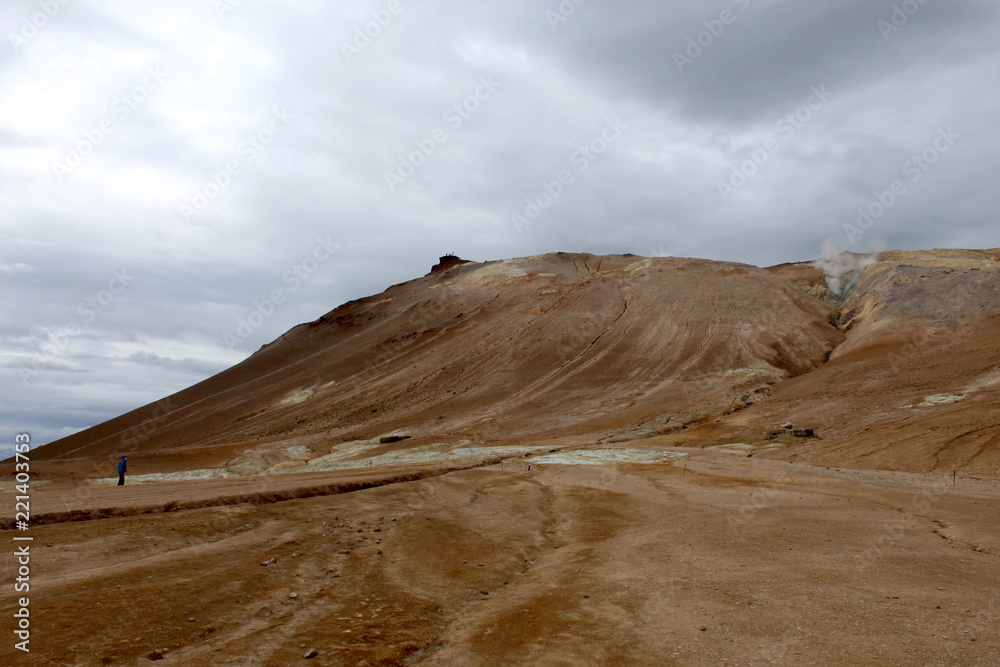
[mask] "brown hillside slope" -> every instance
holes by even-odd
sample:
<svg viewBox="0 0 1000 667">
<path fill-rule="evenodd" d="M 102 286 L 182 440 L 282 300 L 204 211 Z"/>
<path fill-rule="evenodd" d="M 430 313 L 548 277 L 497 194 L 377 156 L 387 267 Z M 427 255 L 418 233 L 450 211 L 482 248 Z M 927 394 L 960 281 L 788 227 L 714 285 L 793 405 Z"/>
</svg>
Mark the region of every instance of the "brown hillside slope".
<svg viewBox="0 0 1000 667">
<path fill-rule="evenodd" d="M 237 366 L 173 396 L 39 449 L 35 458 L 61 459 L 129 452 L 157 452 L 160 462 L 180 448 L 206 465 L 238 456 L 253 457 L 312 438 L 334 443 L 404 430 L 416 443 L 465 438 L 477 443 L 570 434 L 606 434 L 639 426 L 642 432 L 677 429 L 743 407 L 742 398 L 774 383 L 815 369 L 844 338 L 830 322 L 831 308 L 765 271 L 745 265 L 686 259 L 558 254 L 458 266 L 389 289 L 381 295 L 349 303 L 311 323 L 296 327 Z"/>
<path fill-rule="evenodd" d="M 911 253 L 889 252 L 862 271 L 857 288 L 845 299 L 838 319 L 847 339 L 820 369 L 777 385 L 769 402 L 749 411 L 684 434 L 686 438 L 710 441 L 789 446 L 768 452 L 768 456 L 832 466 L 846 466 L 996 477 L 1000 470 L 1000 251 L 941 250 Z M 767 439 L 777 423 L 788 422 L 815 429 L 821 438 L 805 441 L 784 437 Z M 804 275 L 805 268 L 777 267 L 777 273 Z"/>
<path fill-rule="evenodd" d="M 850 291 L 826 303 L 823 274 L 809 264 L 791 264 L 769 269 L 704 260 L 556 254 L 493 262 L 457 264 L 341 307 L 311 323 L 293 329 L 239 365 L 171 397 L 42 448 L 35 455 L 76 468 L 79 457 L 105 457 L 124 452 L 139 454 L 144 472 L 164 472 L 247 463 L 270 466 L 285 460 L 288 446 L 307 446 L 317 457 L 340 443 L 395 434 L 413 437 L 368 451 L 368 456 L 432 443 L 511 444 L 568 436 L 596 441 L 709 446 L 742 443 L 741 451 L 817 464 L 987 476 L 1000 474 L 1000 264 L 997 251 L 938 250 L 914 253 L 890 252 L 845 281 Z M 776 427 L 787 422 L 816 431 L 817 438 L 795 438 Z"/>
</svg>

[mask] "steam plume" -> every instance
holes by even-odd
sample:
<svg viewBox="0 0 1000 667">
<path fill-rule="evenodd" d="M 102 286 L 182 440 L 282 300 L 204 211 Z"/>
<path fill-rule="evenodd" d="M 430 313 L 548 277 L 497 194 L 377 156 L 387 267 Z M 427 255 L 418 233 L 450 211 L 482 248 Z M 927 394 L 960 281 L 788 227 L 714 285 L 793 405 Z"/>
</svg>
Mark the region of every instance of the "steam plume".
<svg viewBox="0 0 1000 667">
<path fill-rule="evenodd" d="M 878 254 L 859 254 L 841 250 L 834 241 L 827 239 L 821 249 L 821 257 L 814 262 L 813 266 L 822 271 L 825 275 L 826 282 L 832 296 L 841 296 L 845 286 L 845 277 L 854 271 L 878 262 Z"/>
</svg>

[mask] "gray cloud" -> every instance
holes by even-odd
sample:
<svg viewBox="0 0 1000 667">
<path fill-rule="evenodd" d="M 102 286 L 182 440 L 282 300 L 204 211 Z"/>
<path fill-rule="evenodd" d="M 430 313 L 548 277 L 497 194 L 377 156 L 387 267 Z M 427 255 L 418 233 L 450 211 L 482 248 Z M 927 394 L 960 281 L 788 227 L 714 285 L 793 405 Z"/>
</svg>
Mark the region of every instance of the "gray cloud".
<svg viewBox="0 0 1000 667">
<path fill-rule="evenodd" d="M 686 255 L 767 264 L 816 258 L 826 239 L 851 249 L 995 246 L 996 191 L 989 182 L 998 148 L 999 93 L 994 92 L 1000 8 L 991 2 L 935 3 L 870 2 L 796 3 L 789 0 L 720 0 L 698 3 L 589 0 L 555 23 L 561 2 L 462 3 L 455 0 L 399 1 L 400 11 L 372 24 L 388 2 L 237 4 L 221 17 L 213 4 L 191 0 L 159 5 L 73 0 L 29 35 L 39 4 L 17 0 L 0 6 L 0 211 L 0 283 L 3 287 L 0 344 L 6 434 L 28 430 L 44 443 L 188 386 L 238 361 L 298 322 L 312 320 L 343 302 L 423 274 L 446 251 L 480 261 L 559 250 Z M 853 243 L 844 228 L 898 179 L 906 191 Z M 913 180 L 906 167 L 948 129 L 960 136 Z M 919 9 L 889 32 L 895 4 Z M 703 43 L 690 63 L 676 64 L 690 37 Z M 601 141 L 602 129 L 615 120 L 627 127 L 611 141 Z M 270 312 L 251 332 L 239 324 L 261 308 Z M 550 202 L 544 197 L 566 172 L 570 179 Z M 514 224 L 533 204 L 539 209 L 529 224 Z M 111 282 L 122 269 L 131 277 L 127 285 Z M 719 185 L 736 184 L 724 200 Z"/>
</svg>

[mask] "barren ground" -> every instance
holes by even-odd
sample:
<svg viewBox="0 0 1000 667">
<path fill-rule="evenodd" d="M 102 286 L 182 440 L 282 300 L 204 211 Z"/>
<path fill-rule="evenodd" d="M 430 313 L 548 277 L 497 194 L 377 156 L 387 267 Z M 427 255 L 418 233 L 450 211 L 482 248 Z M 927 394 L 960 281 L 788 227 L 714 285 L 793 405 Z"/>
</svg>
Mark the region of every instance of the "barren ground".
<svg viewBox="0 0 1000 667">
<path fill-rule="evenodd" d="M 997 535 L 999 483 L 892 472 L 833 470 L 706 450 L 674 450 L 689 454 L 672 464 L 547 465 L 532 457 L 447 473 L 427 467 L 413 470 L 426 478 L 340 494 L 279 502 L 281 491 L 401 477 L 406 471 L 276 476 L 254 482 L 257 503 L 211 506 L 213 497 L 236 503 L 247 490 L 247 479 L 88 489 L 55 485 L 37 494 L 52 512 L 69 501 L 83 507 L 157 508 L 172 500 L 210 505 L 195 509 L 34 526 L 31 655 L 15 655 L 9 640 L 0 650 L 0 664 L 150 664 L 148 654 L 163 648 L 166 665 L 486 665 L 505 664 L 560 665 L 1000 665 L 1000 539 Z M 13 612 L 12 600 L 6 595 L 2 615 Z"/>
</svg>

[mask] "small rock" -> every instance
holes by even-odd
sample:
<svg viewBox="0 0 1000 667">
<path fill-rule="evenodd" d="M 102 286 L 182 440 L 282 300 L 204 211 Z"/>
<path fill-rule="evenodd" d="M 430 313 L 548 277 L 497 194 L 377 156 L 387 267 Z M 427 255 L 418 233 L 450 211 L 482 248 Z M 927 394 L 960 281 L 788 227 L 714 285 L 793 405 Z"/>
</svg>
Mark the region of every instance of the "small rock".
<svg viewBox="0 0 1000 667">
<path fill-rule="evenodd" d="M 288 597 L 292 599 L 294 599 L 298 597 L 298 594 L 295 592 L 291 592 Z"/>
<path fill-rule="evenodd" d="M 156 651 L 152 651 L 146 656 L 148 660 L 153 661 L 162 660 L 164 656 L 160 652 Z"/>
<path fill-rule="evenodd" d="M 304 655 L 304 659 L 309 659 L 319 656 L 319 651 L 314 648 L 306 651 Z"/>
<path fill-rule="evenodd" d="M 189 622 L 195 622 L 196 619 L 194 617 L 190 617 L 186 620 Z"/>
</svg>

